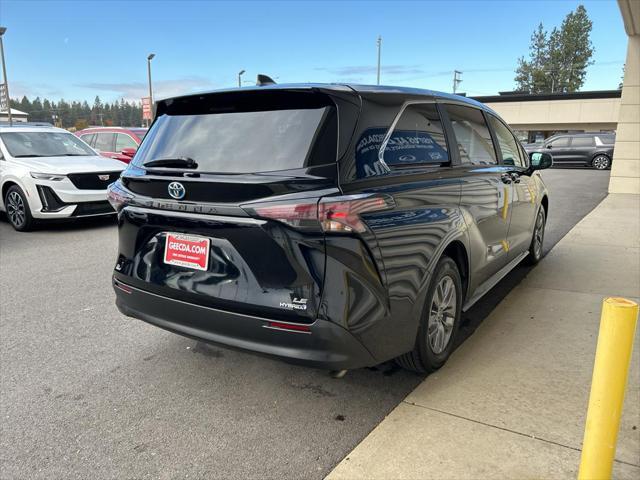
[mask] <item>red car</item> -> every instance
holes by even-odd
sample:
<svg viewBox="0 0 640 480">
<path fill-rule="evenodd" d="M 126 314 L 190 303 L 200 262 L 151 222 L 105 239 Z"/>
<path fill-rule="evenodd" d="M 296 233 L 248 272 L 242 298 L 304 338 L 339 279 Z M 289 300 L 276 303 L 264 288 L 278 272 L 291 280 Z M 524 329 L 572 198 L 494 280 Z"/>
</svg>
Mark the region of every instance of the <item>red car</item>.
<svg viewBox="0 0 640 480">
<path fill-rule="evenodd" d="M 75 135 L 79 137 L 93 148 L 97 150 L 103 156 L 119 160 L 126 163 L 130 162 L 148 129 L 135 127 L 130 128 L 118 127 L 94 127 L 75 132 Z"/>
</svg>

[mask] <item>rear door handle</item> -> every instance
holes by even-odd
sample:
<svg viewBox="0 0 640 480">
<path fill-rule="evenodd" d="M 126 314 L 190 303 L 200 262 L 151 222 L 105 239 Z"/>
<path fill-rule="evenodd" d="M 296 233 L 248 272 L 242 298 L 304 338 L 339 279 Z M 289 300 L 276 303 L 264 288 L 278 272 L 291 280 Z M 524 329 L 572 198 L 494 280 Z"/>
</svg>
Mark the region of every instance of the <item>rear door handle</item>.
<svg viewBox="0 0 640 480">
<path fill-rule="evenodd" d="M 513 180 L 513 179 L 510 173 L 503 173 L 501 176 L 501 181 L 506 184 L 511 184 Z"/>
</svg>

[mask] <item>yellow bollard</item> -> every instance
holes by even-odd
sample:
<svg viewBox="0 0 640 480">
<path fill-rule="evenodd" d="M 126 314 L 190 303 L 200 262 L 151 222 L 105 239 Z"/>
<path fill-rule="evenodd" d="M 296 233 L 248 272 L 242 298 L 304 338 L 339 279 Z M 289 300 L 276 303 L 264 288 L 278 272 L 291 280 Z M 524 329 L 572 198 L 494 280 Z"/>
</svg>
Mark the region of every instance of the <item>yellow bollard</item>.
<svg viewBox="0 0 640 480">
<path fill-rule="evenodd" d="M 616 443 L 621 415 L 638 314 L 638 304 L 625 298 L 612 297 L 604 299 L 596 351 L 583 444 L 581 460 L 578 476 L 578 480 L 599 480 L 610 479 L 615 455 Z"/>
</svg>

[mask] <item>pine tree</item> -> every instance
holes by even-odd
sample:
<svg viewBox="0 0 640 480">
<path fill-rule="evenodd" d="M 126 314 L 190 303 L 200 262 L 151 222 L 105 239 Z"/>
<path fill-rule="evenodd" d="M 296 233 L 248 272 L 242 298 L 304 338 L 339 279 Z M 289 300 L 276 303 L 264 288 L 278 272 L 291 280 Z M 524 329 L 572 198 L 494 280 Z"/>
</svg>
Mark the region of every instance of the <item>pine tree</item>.
<svg viewBox="0 0 640 480">
<path fill-rule="evenodd" d="M 28 113 L 30 112 L 32 108 L 31 103 L 27 97 L 23 96 L 20 102 L 18 109 L 24 112 Z"/>
<path fill-rule="evenodd" d="M 29 120 L 35 122 L 42 121 L 46 121 L 44 114 L 42 102 L 40 97 L 36 97 L 32 103 L 32 108 L 29 116 Z"/>
<path fill-rule="evenodd" d="M 102 114 L 103 105 L 101 101 L 99 96 L 96 96 L 94 102 L 93 108 L 91 110 L 91 121 L 92 125 L 103 125 L 103 112 Z"/>
<path fill-rule="evenodd" d="M 80 127 L 85 128 L 90 125 L 109 125 L 130 127 L 131 126 L 140 126 L 142 121 L 142 108 L 141 103 L 127 102 L 122 98 L 111 103 L 102 101 L 97 95 L 92 106 L 86 101 L 74 101 L 68 102 L 62 99 L 57 102 L 47 99 L 41 99 L 37 97 L 32 101 L 24 95 L 21 100 L 11 98 L 11 106 L 27 113 L 30 121 L 53 123 L 53 115 L 57 116 L 55 120 L 65 128 Z"/>
<path fill-rule="evenodd" d="M 559 29 L 554 27 L 548 37 L 541 22 L 531 38 L 531 42 L 529 50 L 529 61 L 522 58 L 518 59 L 518 65 L 515 78 L 517 89 L 531 93 L 573 92 L 579 90 L 584 83 L 588 66 L 592 64 L 591 58 L 594 51 L 590 38 L 592 23 L 584 6 L 579 5 L 574 12 L 570 12 L 563 21 Z"/>
<path fill-rule="evenodd" d="M 518 90 L 533 92 L 540 90 L 545 81 L 544 68 L 548 60 L 547 37 L 547 32 L 545 31 L 542 23 L 540 23 L 536 31 L 532 34 L 528 61 L 521 57 L 517 60 L 519 65 L 517 70 L 515 79 L 518 84 Z"/>
</svg>

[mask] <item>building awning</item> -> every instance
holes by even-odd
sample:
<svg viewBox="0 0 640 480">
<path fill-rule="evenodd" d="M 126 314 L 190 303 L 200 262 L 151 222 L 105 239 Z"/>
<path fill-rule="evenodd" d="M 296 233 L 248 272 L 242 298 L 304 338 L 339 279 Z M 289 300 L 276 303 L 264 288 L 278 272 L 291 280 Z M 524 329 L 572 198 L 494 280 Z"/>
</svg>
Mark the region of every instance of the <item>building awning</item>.
<svg viewBox="0 0 640 480">
<path fill-rule="evenodd" d="M 11 113 L 12 115 L 21 116 L 28 116 L 28 113 L 18 110 L 14 108 L 11 108 Z M 8 113 L 5 109 L 4 111 L 0 111 L 0 115 L 8 115 Z"/>
</svg>

